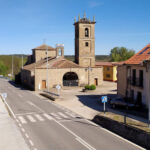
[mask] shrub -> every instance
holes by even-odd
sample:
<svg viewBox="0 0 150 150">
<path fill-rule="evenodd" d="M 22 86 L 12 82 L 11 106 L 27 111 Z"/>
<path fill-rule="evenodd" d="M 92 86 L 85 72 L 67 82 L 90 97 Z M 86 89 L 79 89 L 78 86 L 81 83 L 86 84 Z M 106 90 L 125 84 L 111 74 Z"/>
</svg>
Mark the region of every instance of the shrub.
<svg viewBox="0 0 150 150">
<path fill-rule="evenodd" d="M 96 88 L 97 87 L 93 84 L 89 86 L 91 87 L 88 89 L 92 90 L 95 90 Z"/>
<path fill-rule="evenodd" d="M 85 85 L 85 89 L 88 90 L 90 89 L 90 85 Z"/>
</svg>

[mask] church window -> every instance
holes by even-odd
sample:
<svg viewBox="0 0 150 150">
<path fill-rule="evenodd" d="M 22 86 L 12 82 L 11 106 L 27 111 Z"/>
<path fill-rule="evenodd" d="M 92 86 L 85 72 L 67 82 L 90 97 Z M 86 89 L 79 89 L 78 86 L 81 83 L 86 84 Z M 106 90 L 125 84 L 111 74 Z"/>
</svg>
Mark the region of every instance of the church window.
<svg viewBox="0 0 150 150">
<path fill-rule="evenodd" d="M 89 37 L 89 29 L 87 28 L 85 28 L 85 37 Z"/>
<path fill-rule="evenodd" d="M 85 46 L 88 47 L 89 43 L 87 42 L 85 42 Z"/>
</svg>

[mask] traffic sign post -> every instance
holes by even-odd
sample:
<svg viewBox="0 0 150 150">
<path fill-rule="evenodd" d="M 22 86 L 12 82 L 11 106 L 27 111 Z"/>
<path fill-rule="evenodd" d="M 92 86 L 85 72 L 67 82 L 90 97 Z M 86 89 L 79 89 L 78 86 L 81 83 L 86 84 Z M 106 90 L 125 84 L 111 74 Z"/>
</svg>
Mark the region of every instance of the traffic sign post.
<svg viewBox="0 0 150 150">
<path fill-rule="evenodd" d="M 105 102 L 106 104 L 107 101 L 107 96 L 102 96 L 101 98 L 102 102 L 104 105 L 104 114 L 106 110 Z"/>
<path fill-rule="evenodd" d="M 60 96 L 60 92 L 61 86 L 58 84 L 56 87 L 58 95 L 59 96 Z"/>
<path fill-rule="evenodd" d="M 1 95 L 4 100 L 7 98 L 7 93 L 2 93 Z"/>
</svg>

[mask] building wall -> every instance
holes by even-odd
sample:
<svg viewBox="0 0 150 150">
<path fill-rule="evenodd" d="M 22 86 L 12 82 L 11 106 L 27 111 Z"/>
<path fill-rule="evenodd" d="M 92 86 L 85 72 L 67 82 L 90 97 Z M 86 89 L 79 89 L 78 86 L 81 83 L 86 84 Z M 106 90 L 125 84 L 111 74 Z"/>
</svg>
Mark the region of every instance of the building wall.
<svg viewBox="0 0 150 150">
<path fill-rule="evenodd" d="M 34 72 L 33 71 L 23 70 L 21 72 L 21 84 L 27 87 L 32 90 L 34 90 Z"/>
<path fill-rule="evenodd" d="M 122 66 L 118 66 L 117 71 L 117 94 L 124 97 L 125 96 L 126 96 L 127 82 L 127 67 L 123 65 Z"/>
<path fill-rule="evenodd" d="M 113 81 L 117 81 L 117 66 L 113 66 Z"/>
<path fill-rule="evenodd" d="M 36 62 L 47 57 L 46 50 L 33 50 L 34 52 L 33 51 L 33 56 L 35 60 L 35 62 Z M 48 57 L 56 57 L 56 50 L 49 50 L 48 53 Z"/>
<path fill-rule="evenodd" d="M 80 66 L 87 67 L 89 66 L 94 67 L 95 65 L 95 24 L 86 24 L 80 23 L 75 25 L 75 32 L 78 32 L 78 34 L 76 34 L 75 39 L 75 58 L 76 64 L 77 62 Z M 89 30 L 89 37 L 85 37 L 85 28 L 88 28 Z M 85 45 L 86 42 L 88 42 L 88 46 Z"/>
<path fill-rule="evenodd" d="M 136 71 L 136 78 L 139 78 L 139 71 L 142 70 L 143 70 L 143 79 L 144 79 L 143 83 L 143 87 L 134 86 L 132 85 L 128 86 L 127 91 L 128 89 L 128 96 L 130 96 L 131 92 L 132 89 L 134 92 L 134 101 L 136 102 L 137 97 L 137 93 L 140 92 L 142 93 L 142 103 L 145 105 L 147 105 L 147 100 L 148 102 L 147 97 L 147 89 L 148 91 L 147 84 L 147 80 L 146 82 L 147 77 L 146 68 L 142 66 L 138 65 L 139 66 L 132 65 L 131 68 L 131 74 L 130 75 L 132 79 L 132 73 L 134 68 Z"/>
<path fill-rule="evenodd" d="M 103 77 L 105 81 L 117 81 L 117 66 L 103 66 Z"/>
<path fill-rule="evenodd" d="M 89 71 L 84 68 L 65 68 L 61 69 L 49 69 L 48 73 L 49 75 L 49 81 L 48 79 L 49 86 L 50 88 L 54 87 L 58 84 L 62 86 L 63 86 L 63 77 L 65 73 L 70 72 L 74 72 L 78 75 L 79 81 L 79 86 L 83 86 L 87 84 L 88 84 L 88 78 L 90 83 L 90 84 L 94 84 L 94 79 L 97 78 L 98 80 L 98 85 L 101 85 L 103 80 L 102 72 L 102 68 L 92 68 L 92 71 Z M 36 69 L 35 72 L 35 90 L 41 90 L 42 88 L 42 80 L 47 80 L 47 70 L 45 69 Z M 57 73 L 57 78 L 56 76 Z"/>
<path fill-rule="evenodd" d="M 133 90 L 134 92 L 134 99 L 132 99 L 136 104 L 137 98 L 138 91 L 139 92 L 143 93 L 142 94 L 142 104 L 146 107 L 148 108 L 149 103 L 150 89 L 150 71 L 146 71 L 146 67 L 139 65 L 131 65 L 129 66 L 119 66 L 118 68 L 117 79 L 118 77 L 117 84 L 117 91 L 119 95 L 124 96 L 131 97 L 132 93 Z M 136 85 L 132 85 L 131 82 L 133 81 L 127 81 L 128 79 L 132 80 L 132 75 L 133 69 L 136 69 L 136 78 L 139 78 L 139 71 L 142 70 L 143 70 L 143 87 L 140 87 Z"/>
</svg>

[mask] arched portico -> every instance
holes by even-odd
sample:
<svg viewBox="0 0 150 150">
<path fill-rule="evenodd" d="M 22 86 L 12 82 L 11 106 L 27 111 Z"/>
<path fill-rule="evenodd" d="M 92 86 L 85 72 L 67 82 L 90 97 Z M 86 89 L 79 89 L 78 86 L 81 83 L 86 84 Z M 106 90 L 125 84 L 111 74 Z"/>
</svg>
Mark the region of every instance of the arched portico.
<svg viewBox="0 0 150 150">
<path fill-rule="evenodd" d="M 79 82 L 78 84 L 79 80 L 78 75 L 74 72 L 68 72 L 64 74 L 63 79 L 63 86 L 78 86 Z"/>
</svg>

